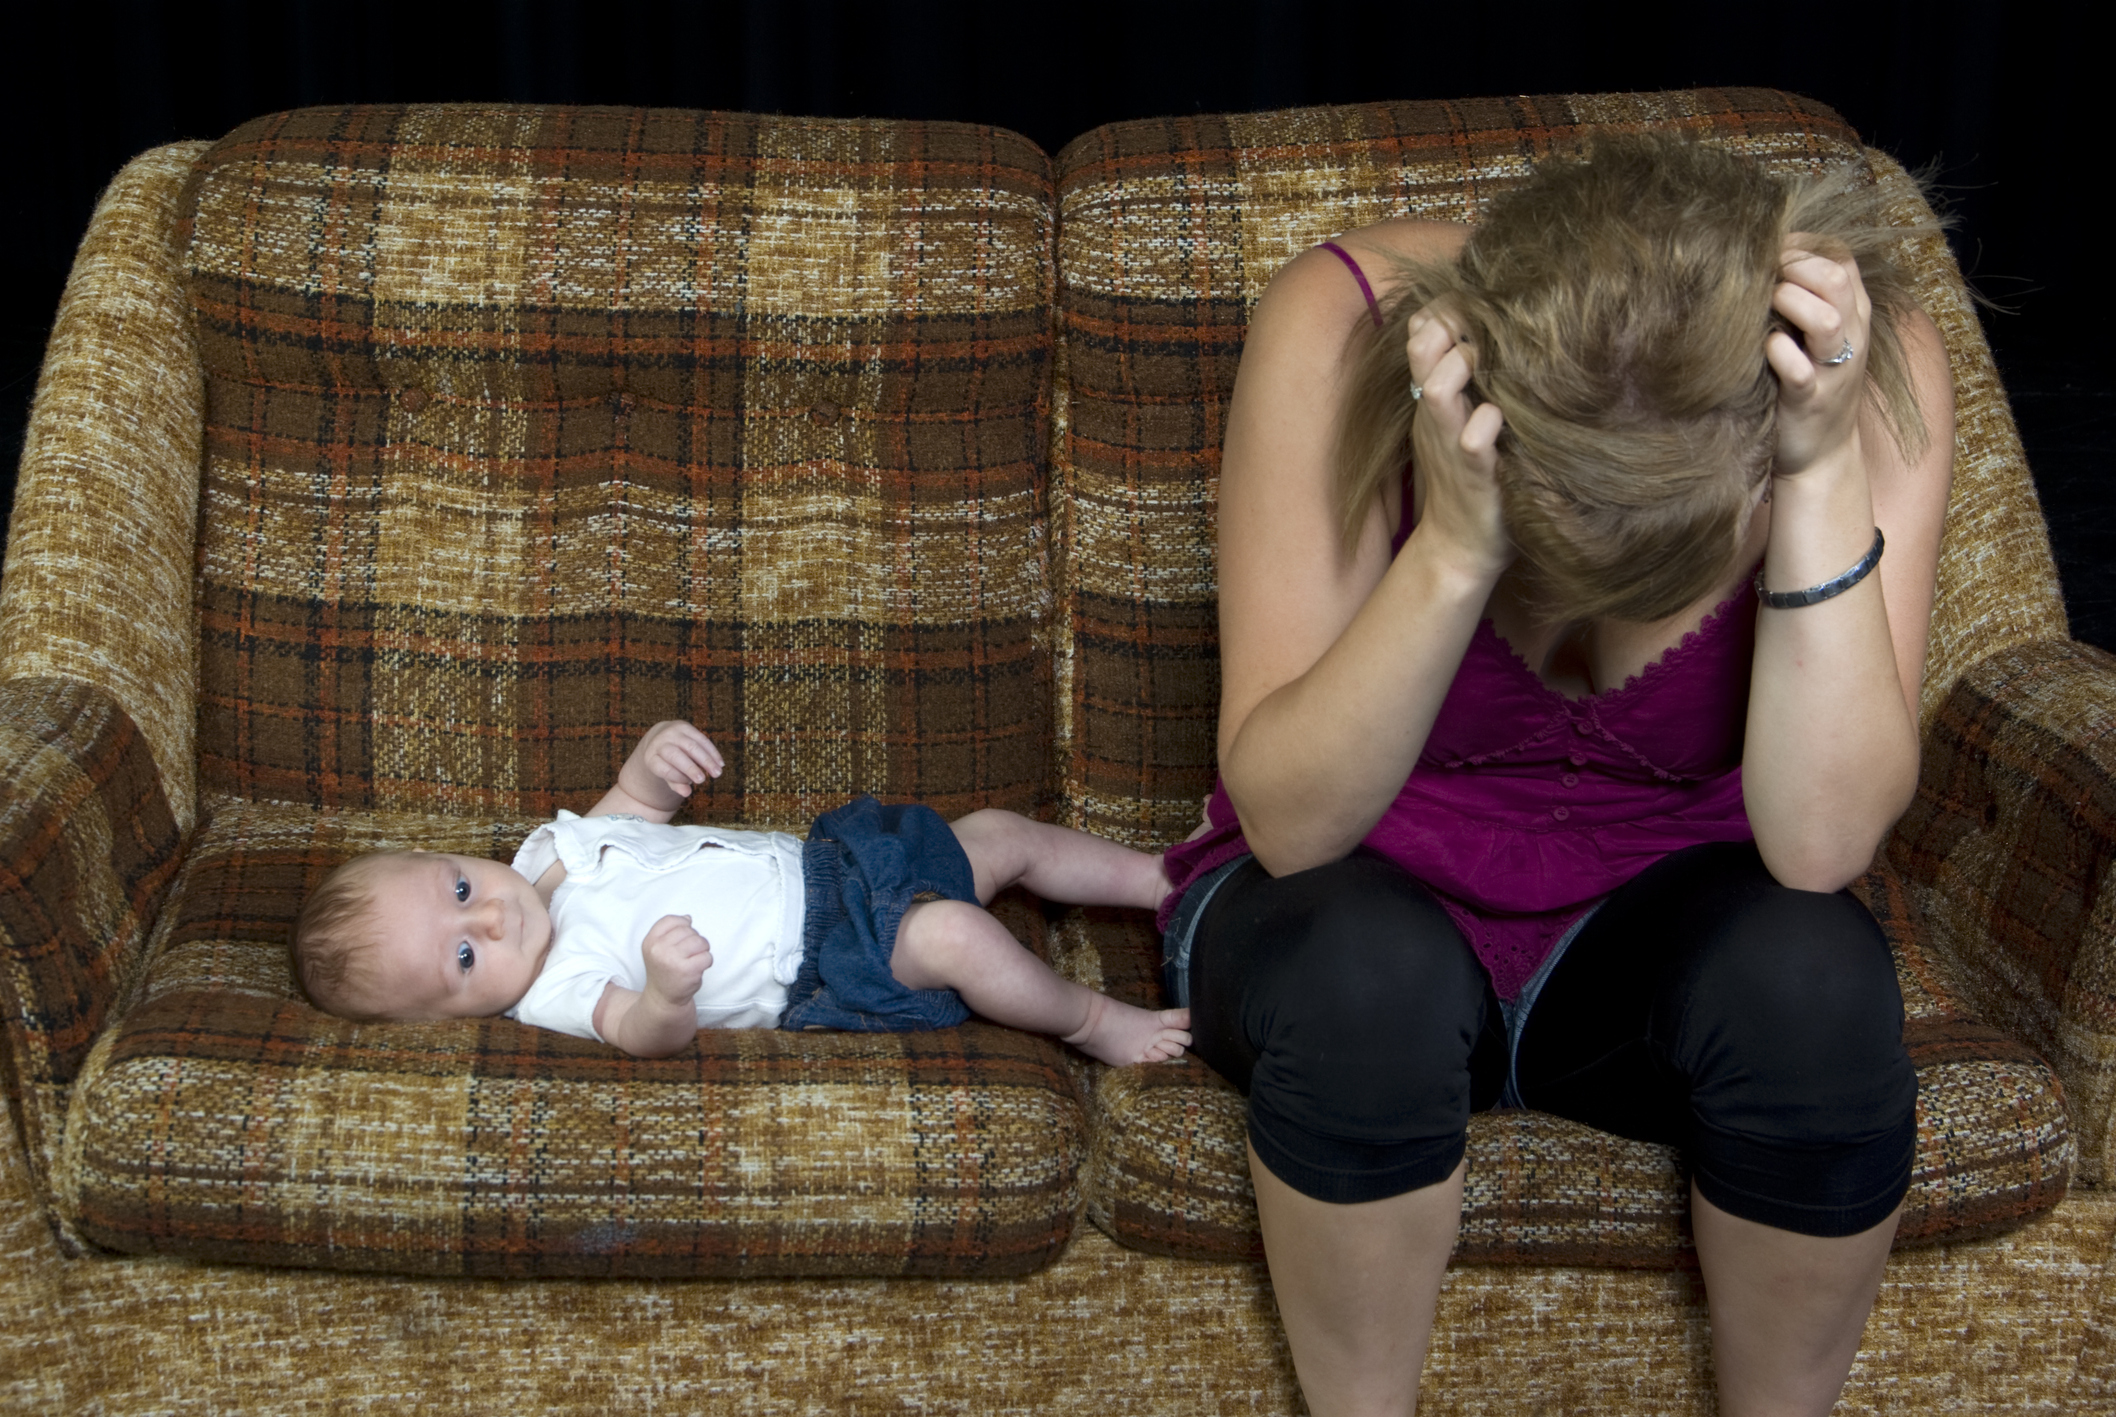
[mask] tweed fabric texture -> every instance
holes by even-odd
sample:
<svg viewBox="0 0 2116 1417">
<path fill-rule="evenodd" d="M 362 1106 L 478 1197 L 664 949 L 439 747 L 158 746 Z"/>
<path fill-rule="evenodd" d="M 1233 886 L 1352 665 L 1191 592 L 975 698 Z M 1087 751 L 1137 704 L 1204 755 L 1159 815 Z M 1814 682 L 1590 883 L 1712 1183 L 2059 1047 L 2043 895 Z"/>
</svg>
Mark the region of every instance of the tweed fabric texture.
<svg viewBox="0 0 2116 1417">
<path fill-rule="evenodd" d="M 2085 1311 L 2086 1331 L 2079 1359 L 2079 1371 L 2071 1410 L 2084 1414 L 2116 1411 L 2116 1285 L 2110 1282 L 2116 1275 L 2116 1246 L 2102 1261 L 2102 1276 L 2097 1295 L 2090 1295 Z M 2116 1197 L 2106 1192 L 2093 1192 L 2094 1199 L 2116 1206 Z"/>
<path fill-rule="evenodd" d="M 1899 1247 L 1965 1240 L 2011 1230 L 2051 1210 L 2063 1199 L 2076 1158 L 2062 1093 L 2048 1064 L 1998 1030 L 1960 1015 L 1924 952 L 1915 906 L 1897 873 L 1881 866 L 1857 886 L 1890 940 L 1906 1005 L 1905 1041 L 1919 1078 L 1917 1153 L 1897 1237 Z M 1503 1110 L 1473 1115 L 1457 1263 L 1662 1268 L 1695 1265 L 1687 1228 L 1689 1180 L 1675 1149 L 1623 1139 L 1535 1111 Z M 1263 1253 L 1246 1153 L 1246 1103 L 1235 1090 L 1195 1059 L 1158 1068 L 1098 1069 L 1086 1080 L 1093 1122 L 1085 1186 L 1089 1217 L 1121 1243 L 1161 1253 L 1198 1258 L 1260 1258 Z M 1149 925 L 1114 912 L 1074 912 L 1061 922 L 1053 956 L 1068 973 L 1133 1003 L 1158 999 L 1158 943 Z"/>
<path fill-rule="evenodd" d="M 0 1121 L 0 1308 L 13 1322 L 0 1354 L 0 1409 L 46 1411 L 402 1411 L 410 1405 L 603 1414 L 617 1406 L 768 1413 L 851 1411 L 1290 1413 L 1301 1409 L 1261 1265 L 1184 1260 L 1123 1248 L 1083 1226 L 1049 1267 L 1021 1278 L 637 1280 L 434 1278 L 208 1265 L 166 1256 L 68 1261 L 45 1219 L 16 1128 Z M 1902 1251 L 1892 1259 L 1840 1412 L 2104 1412 L 2116 1381 L 2107 1335 L 2116 1300 L 2105 1270 L 2116 1229 L 2116 1199 L 2077 1189 L 2051 1215 L 1991 1239 Z M 1452 1269 L 1444 1286 L 1424 1388 L 1425 1410 L 1521 1416 L 1571 1411 L 1712 1412 L 1704 1315 L 1694 1275 L 1678 1270 L 1471 1265 Z M 192 915 L 193 937 L 178 942 L 175 910 L 162 911 L 164 943 L 142 1009 L 221 991 L 261 1016 L 291 995 L 283 957 L 231 923 L 240 915 L 285 919 L 300 891 L 275 870 L 243 869 L 279 905 L 225 904 L 227 929 Z M 294 833 L 306 872 L 357 837 L 502 842 L 520 823 L 337 813 L 345 822 Z M 1117 919 L 1053 932 L 1052 957 L 1073 976 L 1152 981 L 1150 949 L 1104 947 L 1106 923 L 1143 933 L 1142 922 Z M 269 1108 L 289 1071 L 253 1073 L 266 1087 L 211 1103 Z M 466 1334 L 514 1357 L 504 1365 L 464 1362 Z M 192 1200 L 246 1202 L 234 1183 L 192 1185 Z M 1694 96 L 1612 99 L 1685 116 Z M 242 828 L 222 814 L 269 809 L 215 802 L 231 851 Z M 266 1040 L 283 1060 L 312 1046 L 306 1035 Z M 454 787 L 419 810 L 460 811 L 466 795 Z M 379 1150 L 378 1174 L 351 1183 L 380 1191 L 393 1161 Z M 160 758 L 152 721 L 117 693 Z M 466 263 L 507 264 L 465 237 Z M 729 816 L 786 823 L 799 817 L 728 807 Z M 285 243 L 312 229 L 289 220 L 268 235 Z M 310 208 L 321 231 L 340 213 L 325 200 Z M 863 1149 L 838 1159 L 864 1185 Z M 1063 1065 L 1084 1079 L 1105 1075 L 1068 1054 Z M 111 407 L 83 403 L 89 421 L 116 421 Z M 271 1143 L 261 1131 L 240 1135 L 263 1158 Z M 371 1113 L 353 1120 L 374 1139 L 383 1127 Z M 1162 814 L 1187 829 L 1194 803 Z M 533 1124 L 518 1135 L 527 1149 L 543 1144 Z M 168 717 L 189 733 L 188 702 Z M 191 799 L 169 787 L 175 812 Z"/>
<path fill-rule="evenodd" d="M 1976 665 L 1955 684 L 1928 732 L 1919 792 L 1892 841 L 1891 853 L 1931 920 L 1933 953 L 1948 970 L 1967 1006 L 2051 1059 L 2063 1081 L 2087 1181 L 2106 1185 L 2116 1166 L 2116 877 L 2116 657 L 2086 644 L 2057 640 L 2013 645 Z"/>
<path fill-rule="evenodd" d="M 392 1414 L 409 1410 L 516 1411 L 600 1417 L 624 1409 L 777 1414 L 930 1412 L 1204 1417 L 1302 1412 L 1263 1265 L 1182 1260 L 1126 1249 L 1085 1227 L 1050 1268 L 1015 1279 L 541 1280 L 436 1279 L 206 1265 L 166 1258 L 66 1261 L 37 1211 L 13 1129 L 0 1124 L 0 1307 L 11 1323 L 0 1353 L 0 1409 L 22 1412 Z M 2099 1328 L 2116 1309 L 2106 1258 L 2116 1233 L 2116 1197 L 2081 1190 L 2043 1220 L 1997 1239 L 1897 1253 L 1890 1262 L 1838 1413 L 2101 1414 L 2115 1388 Z M 1706 1317 L 1695 1274 L 1665 1271 L 1455 1266 L 1443 1281 L 1420 1411 L 1523 1417 L 1590 1412 L 1697 1417 L 1712 1413 Z M 465 1363 L 464 1335 L 473 1334 L 507 1363 Z"/>
<path fill-rule="evenodd" d="M 189 166 L 207 144 L 185 143 L 152 149 L 129 163 L 103 193 L 75 260 L 48 342 L 25 436 L 0 586 L 0 678 L 60 678 L 100 686 L 143 734 L 162 777 L 162 793 L 185 829 L 195 820 L 197 631 L 192 605 L 203 388 L 173 233 Z"/>
<path fill-rule="evenodd" d="M 467 855 L 502 855 L 532 824 L 355 813 L 229 801 L 215 809 L 162 916 L 153 965 L 136 1004 L 102 1037 L 75 1088 L 58 1184 L 61 1211 L 82 1236 L 109 1249 L 241 1262 L 438 1274 L 627 1276 L 1025 1273 L 1054 1257 L 1072 1229 L 1085 1142 L 1080 1103 L 1056 1042 L 983 1023 L 929 1033 L 870 1035 L 705 1029 L 689 1051 L 658 1061 L 500 1018 L 427 1025 L 360 1025 L 324 1017 L 298 998 L 284 944 L 301 899 L 331 865 L 357 851 L 415 845 Z M 999 917 L 1035 945 L 1043 914 L 1018 892 L 995 903 Z"/>
<path fill-rule="evenodd" d="M 47 1201 L 70 1089 L 100 1033 L 138 976 L 149 930 L 181 866 L 183 842 L 146 737 L 106 691 L 93 684 L 49 678 L 0 678 L 0 1021 L 4 1021 L 9 1092 L 19 1110 L 33 1183 Z"/>
<path fill-rule="evenodd" d="M 1042 466 L 1051 344 L 1052 208 L 1048 158 L 1020 137 L 970 125 L 792 119 L 668 110 L 415 106 L 306 109 L 249 122 L 200 158 L 188 196 L 183 249 L 206 379 L 205 482 L 199 543 L 201 784 L 213 793 L 355 809 L 536 817 L 601 792 L 642 730 L 661 718 L 692 718 L 720 742 L 728 767 L 695 804 L 700 820 L 801 821 L 859 791 L 923 801 L 949 815 L 992 804 L 1034 812 L 1048 795 L 1048 663 L 1043 649 Z"/>
<path fill-rule="evenodd" d="M 1057 628 L 1057 757 L 1063 821 L 1137 845 L 1164 845 L 1188 833 L 1213 782 L 1218 698 L 1215 523 L 1218 461 L 1249 311 L 1279 267 L 1329 235 L 1395 216 L 1473 222 L 1489 198 L 1520 183 L 1537 157 L 1579 152 L 1596 132 L 1655 123 L 1683 129 L 1788 171 L 1862 157 L 1856 137 L 1830 109 L 1774 90 L 1731 89 L 1638 95 L 1581 95 L 1381 104 L 1133 122 L 1103 126 L 1069 144 L 1058 159 L 1060 344 L 1052 459 Z"/>
</svg>

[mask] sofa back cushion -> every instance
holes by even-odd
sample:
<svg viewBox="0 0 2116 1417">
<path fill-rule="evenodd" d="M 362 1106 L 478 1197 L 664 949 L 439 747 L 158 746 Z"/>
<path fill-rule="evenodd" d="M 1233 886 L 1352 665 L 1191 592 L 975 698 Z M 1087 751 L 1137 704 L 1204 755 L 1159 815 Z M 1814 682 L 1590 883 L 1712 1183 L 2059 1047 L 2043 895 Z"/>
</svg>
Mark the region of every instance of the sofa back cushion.
<svg viewBox="0 0 2116 1417">
<path fill-rule="evenodd" d="M 1541 157 L 1581 153 L 1596 133 L 1650 125 L 1679 128 L 1789 172 L 1868 159 L 1855 133 L 1827 107 L 1775 90 L 1723 89 L 1665 93 L 1573 95 L 1398 103 L 1115 123 L 1073 141 L 1058 157 L 1060 347 L 1052 469 L 1059 622 L 1056 749 L 1064 820 L 1138 844 L 1171 842 L 1189 831 L 1213 782 L 1218 691 L 1215 528 L 1218 462 L 1249 311 L 1276 271 L 1300 252 L 1342 231 L 1397 216 L 1473 223 L 1491 197 L 1519 183 Z M 1908 241 L 1902 254 L 1918 294 L 1946 334 L 1965 408 L 1953 514 L 1934 626 L 1928 711 L 1969 664 L 2010 640 L 2065 633 L 2039 510 L 1975 318 L 1943 240 Z M 1931 221 L 1914 188 L 1883 159 L 1895 219 Z"/>
<path fill-rule="evenodd" d="M 794 824 L 859 790 L 923 800 L 948 813 L 988 804 L 1035 810 L 1048 781 L 1048 664 L 1038 645 L 1052 269 L 1050 160 L 1025 139 L 987 128 L 646 110 L 414 106 L 308 109 L 247 123 L 200 158 L 188 198 L 188 268 L 208 389 L 200 571 L 200 767 L 204 792 L 343 808 L 534 817 L 599 796 L 641 730 L 663 717 L 693 718 L 723 746 L 728 772 L 693 804 L 700 819 Z"/>
</svg>

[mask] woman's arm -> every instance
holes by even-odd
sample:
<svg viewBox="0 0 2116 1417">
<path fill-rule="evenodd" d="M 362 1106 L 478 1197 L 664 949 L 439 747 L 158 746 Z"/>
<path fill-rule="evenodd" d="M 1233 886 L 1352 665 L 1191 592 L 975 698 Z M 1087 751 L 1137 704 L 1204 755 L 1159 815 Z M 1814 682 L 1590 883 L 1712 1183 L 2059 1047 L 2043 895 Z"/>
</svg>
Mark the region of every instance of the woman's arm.
<svg viewBox="0 0 2116 1417">
<path fill-rule="evenodd" d="M 1268 872 L 1285 874 L 1337 860 L 1356 846 L 1394 798 L 1418 757 L 1473 629 L 1512 551 L 1499 516 L 1493 449 L 1501 421 L 1495 407 L 1472 409 L 1463 394 L 1474 355 L 1441 317 L 1413 320 L 1406 373 L 1427 391 L 1412 429 L 1421 503 L 1418 526 L 1401 553 L 1390 556 L 1395 499 L 1377 499 L 1349 556 L 1342 547 L 1332 457 L 1347 371 L 1348 335 L 1368 315 L 1357 285 L 1332 254 L 1318 250 L 1299 257 L 1276 276 L 1252 318 L 1230 412 L 1222 469 L 1219 518 L 1222 687 L 1219 767 L 1251 848 Z M 1393 223 L 1343 238 L 1371 272 L 1384 269 L 1388 253 L 1445 261 L 1458 251 L 1467 229 L 1431 223 Z"/>
<path fill-rule="evenodd" d="M 1765 584 L 1773 592 L 1804 588 L 1840 575 L 1868 550 L 1877 524 L 1887 539 L 1878 571 L 1836 598 L 1798 609 L 1760 608 L 1744 758 L 1745 803 L 1765 863 L 1782 884 L 1809 890 L 1839 890 L 1868 868 L 1878 845 L 1911 800 L 1918 774 L 1917 710 L 1953 456 L 1953 395 L 1945 352 L 1933 323 L 1919 312 L 1899 329 L 1928 438 L 1915 460 L 1905 459 L 1865 392 L 1869 305 L 1853 264 L 1789 249 L 1785 277 L 1774 305 L 1803 335 L 1773 334 L 1767 351 L 1781 381 L 1779 461 L 1772 482 Z M 1857 353 L 1842 367 L 1818 364 L 1849 339 Z"/>
</svg>

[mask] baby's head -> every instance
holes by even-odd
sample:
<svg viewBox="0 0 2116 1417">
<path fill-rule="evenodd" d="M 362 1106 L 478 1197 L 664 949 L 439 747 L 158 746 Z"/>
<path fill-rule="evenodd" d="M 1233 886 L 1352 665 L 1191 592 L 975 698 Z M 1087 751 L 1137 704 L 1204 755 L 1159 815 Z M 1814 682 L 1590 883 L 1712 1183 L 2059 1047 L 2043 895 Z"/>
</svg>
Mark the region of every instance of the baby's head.
<svg viewBox="0 0 2116 1417">
<path fill-rule="evenodd" d="M 329 874 L 304 904 L 294 930 L 294 962 L 303 987 L 318 1006 L 335 1015 L 361 1021 L 417 1021 L 498 1015 L 520 1001 L 540 971 L 553 934 L 548 909 L 536 887 L 506 865 L 476 858 L 414 851 L 389 851 L 353 858 Z"/>
</svg>

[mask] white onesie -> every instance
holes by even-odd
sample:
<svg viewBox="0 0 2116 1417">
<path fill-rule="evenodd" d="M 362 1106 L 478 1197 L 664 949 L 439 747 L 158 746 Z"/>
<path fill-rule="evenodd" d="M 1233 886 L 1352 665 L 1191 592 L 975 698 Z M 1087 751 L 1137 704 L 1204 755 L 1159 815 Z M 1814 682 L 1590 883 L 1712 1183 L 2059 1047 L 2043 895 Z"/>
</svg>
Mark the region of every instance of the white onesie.
<svg viewBox="0 0 2116 1417">
<path fill-rule="evenodd" d="M 642 948 L 646 932 L 664 915 L 687 916 L 713 952 L 695 1003 L 700 1027 L 775 1027 L 802 962 L 805 905 L 801 840 L 789 834 L 658 824 L 628 814 L 584 818 L 563 810 L 526 839 L 511 866 L 534 883 L 554 862 L 564 862 L 567 874 L 550 902 L 553 938 L 541 970 L 527 993 L 506 1015 L 526 1023 L 604 1042 L 591 1021 L 607 984 L 642 992 L 647 984 Z"/>
</svg>

